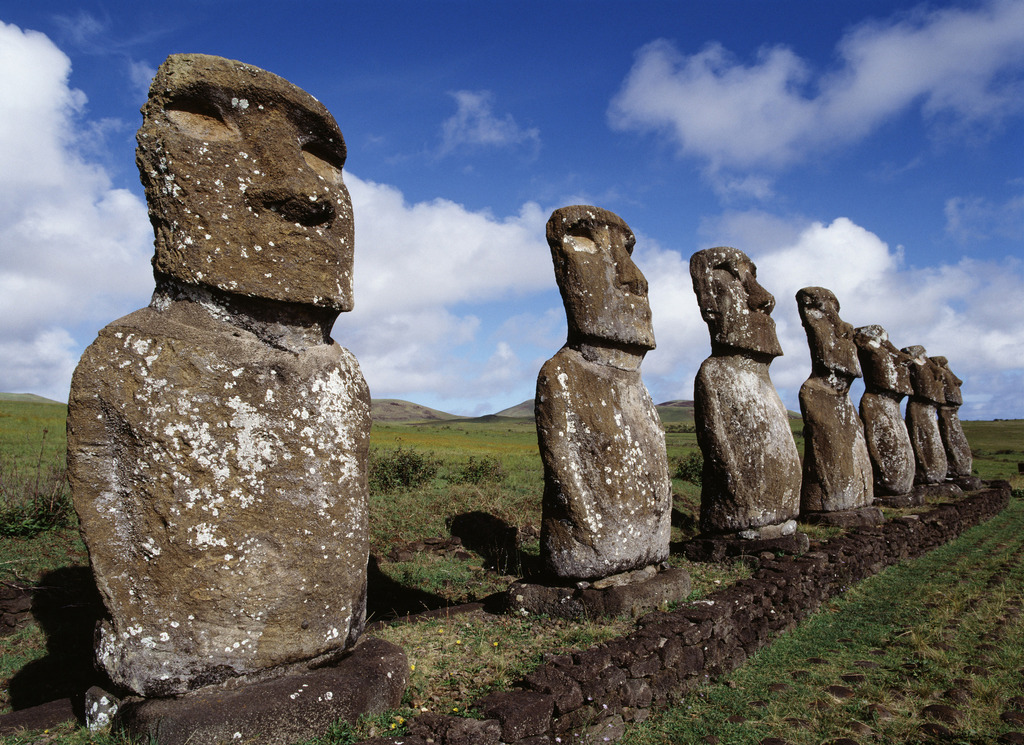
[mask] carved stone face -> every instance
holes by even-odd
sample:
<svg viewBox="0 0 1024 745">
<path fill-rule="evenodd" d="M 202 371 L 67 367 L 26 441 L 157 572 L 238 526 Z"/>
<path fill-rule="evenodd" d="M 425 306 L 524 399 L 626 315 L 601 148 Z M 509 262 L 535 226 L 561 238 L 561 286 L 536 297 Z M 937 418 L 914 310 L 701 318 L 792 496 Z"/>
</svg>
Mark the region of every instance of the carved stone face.
<svg viewBox="0 0 1024 745">
<path fill-rule="evenodd" d="M 743 252 L 731 247 L 716 247 L 694 253 L 690 261 L 690 272 L 701 313 L 709 328 L 713 348 L 717 346 L 775 357 L 783 355 L 775 330 L 775 322 L 770 316 L 775 304 L 774 297 L 757 282 L 755 265 Z"/>
<path fill-rule="evenodd" d="M 963 402 L 961 388 L 963 381 L 956 376 L 949 368 L 947 358 L 943 356 L 933 356 L 930 359 L 933 364 L 938 366 L 943 381 L 944 387 L 945 402 L 947 405 L 960 406 Z"/>
<path fill-rule="evenodd" d="M 271 73 L 234 61 L 203 55 L 173 55 L 159 68 L 143 111 L 143 124 L 138 133 L 137 161 L 156 233 L 155 271 L 186 284 L 205 286 L 240 295 L 305 304 L 337 311 L 352 309 L 353 218 L 350 197 L 341 177 L 347 148 L 332 115 L 314 97 Z"/>
<path fill-rule="evenodd" d="M 547 224 L 547 238 L 552 254 L 556 278 L 567 313 L 570 340 L 585 340 L 610 342 L 644 350 L 655 349 L 655 343 L 647 294 L 648 286 L 646 279 L 630 258 L 636 239 L 628 225 L 614 213 L 592 206 L 572 206 L 555 210 Z"/>
<path fill-rule="evenodd" d="M 806 287 L 797 292 L 796 298 L 801 319 L 807 335 L 813 365 L 816 372 L 830 372 L 841 378 L 851 379 L 862 376 L 857 357 L 853 327 L 839 317 L 840 303 L 830 290 L 819 287 Z"/>
<path fill-rule="evenodd" d="M 915 397 L 938 404 L 945 404 L 945 387 L 939 368 L 927 357 L 925 348 L 919 345 L 915 345 L 901 350 L 911 358 L 908 368 Z"/>
<path fill-rule="evenodd" d="M 854 341 L 857 347 L 858 356 L 864 375 L 866 387 L 870 390 L 878 390 L 887 391 L 905 396 L 913 394 L 908 367 L 911 359 L 892 344 L 885 329 L 878 325 L 871 325 L 855 329 Z"/>
</svg>

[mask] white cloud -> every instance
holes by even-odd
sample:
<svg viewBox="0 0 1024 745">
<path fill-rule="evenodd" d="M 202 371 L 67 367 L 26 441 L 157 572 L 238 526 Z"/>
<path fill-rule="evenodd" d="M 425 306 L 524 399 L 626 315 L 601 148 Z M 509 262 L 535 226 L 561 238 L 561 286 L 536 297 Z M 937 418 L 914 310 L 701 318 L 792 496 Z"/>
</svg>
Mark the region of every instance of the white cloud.
<svg viewBox="0 0 1024 745">
<path fill-rule="evenodd" d="M 1012 197 L 999 205 L 980 197 L 954 197 L 947 200 L 944 211 L 946 219 L 946 232 L 961 244 L 990 239 L 1024 240 L 1024 194 Z"/>
<path fill-rule="evenodd" d="M 442 128 L 443 139 L 440 154 L 447 154 L 462 146 L 508 147 L 525 143 L 540 146 L 539 130 L 535 128 L 523 128 L 518 125 L 510 113 L 501 118 L 493 113 L 494 95 L 488 91 L 474 91 L 462 90 L 450 94 L 457 103 L 457 112 L 443 123 Z"/>
<path fill-rule="evenodd" d="M 145 304 L 153 286 L 150 266 L 152 235 L 143 201 L 128 191 L 114 187 L 102 166 L 84 159 L 82 152 L 92 146 L 93 128 L 80 120 L 87 100 L 83 93 L 68 86 L 70 61 L 45 35 L 0 22 L 0 246 L 4 247 L 0 276 L 0 346 L 4 363 L 0 373 L 0 390 L 29 389 L 59 400 L 66 398 L 70 374 L 82 349 L 68 342 L 76 328 L 90 337 L 108 321 Z"/>
<path fill-rule="evenodd" d="M 838 44 L 839 69 L 832 71 L 812 71 L 807 63 L 785 46 L 760 49 L 754 62 L 746 65 L 715 42 L 694 54 L 684 55 L 669 41 L 657 40 L 639 49 L 632 69 L 609 107 L 609 123 L 618 130 L 661 130 L 677 143 L 681 153 L 704 160 L 712 177 L 724 169 L 779 169 L 823 149 L 861 139 L 889 119 L 918 103 L 925 118 L 943 117 L 959 125 L 992 124 L 1023 109 L 1024 4 L 1016 0 L 994 0 L 978 8 L 922 11 L 894 21 L 863 24 L 849 32 Z M 716 183 L 722 190 L 764 191 L 765 183 L 724 178 Z"/>
<path fill-rule="evenodd" d="M 501 220 L 484 211 L 474 212 L 443 198 L 408 205 L 398 188 L 345 175 L 352 196 L 356 223 L 356 313 L 392 312 L 435 306 L 453 306 L 461 303 L 491 301 L 518 293 L 545 288 L 551 283 L 550 257 L 543 231 L 548 215 L 535 203 L 525 203 L 518 214 Z"/>
<path fill-rule="evenodd" d="M 1011 309 L 1024 307 L 1024 263 L 1011 258 L 999 262 L 964 259 L 957 263 L 921 269 L 905 266 L 900 248 L 892 248 L 873 233 L 841 216 L 828 225 L 804 222 L 792 240 L 778 241 L 787 231 L 780 229 L 759 240 L 749 226 L 766 218 L 735 213 L 722 221 L 722 233 L 747 235 L 748 242 L 740 246 L 757 264 L 759 281 L 776 297 L 774 316 L 785 355 L 774 362 L 770 372 L 787 406 L 796 410 L 798 389 L 810 373 L 810 358 L 795 301 L 796 291 L 805 286 L 822 286 L 834 291 L 840 301 L 842 318 L 856 326 L 880 323 L 898 347 L 922 344 L 931 354 L 947 356 L 952 369 L 965 381 L 963 417 L 1024 417 L 1024 400 L 1019 389 L 1024 370 L 1024 318 Z M 710 352 L 707 329 L 700 317 L 689 279 L 688 259 L 675 252 L 658 249 L 642 259 L 642 267 L 650 281 L 650 297 L 659 347 L 644 363 L 645 378 L 657 398 L 692 398 L 692 379 L 700 363 Z"/>
<path fill-rule="evenodd" d="M 345 175 L 352 196 L 356 225 L 355 311 L 340 317 L 333 335 L 357 355 L 374 396 L 388 397 L 415 392 L 457 401 L 461 407 L 474 398 L 495 398 L 503 408 L 510 380 L 525 374 L 514 350 L 521 342 L 509 327 L 490 336 L 481 332 L 480 308 L 513 298 L 529 304 L 534 293 L 550 290 L 554 283 L 549 251 L 543 233 L 547 215 L 535 202 L 523 205 L 518 214 L 502 219 L 441 199 L 409 205 L 397 188 Z"/>
</svg>

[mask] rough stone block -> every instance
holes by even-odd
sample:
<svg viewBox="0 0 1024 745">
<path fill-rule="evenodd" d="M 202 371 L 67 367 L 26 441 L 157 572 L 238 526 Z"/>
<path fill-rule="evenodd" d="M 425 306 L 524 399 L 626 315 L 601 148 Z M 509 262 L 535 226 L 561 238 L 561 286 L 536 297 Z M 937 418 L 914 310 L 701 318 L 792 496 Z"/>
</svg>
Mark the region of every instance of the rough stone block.
<svg viewBox="0 0 1024 745">
<path fill-rule="evenodd" d="M 542 734 L 549 729 L 554 707 L 554 697 L 550 694 L 540 693 L 533 691 L 512 691 L 510 692 L 496 692 L 488 695 L 476 702 L 476 706 L 488 719 L 496 719 L 500 722 L 502 739 L 506 742 L 514 742 L 524 738 Z"/>
<path fill-rule="evenodd" d="M 409 662 L 401 648 L 378 639 L 366 638 L 335 664 L 270 680 L 232 687 L 210 687 L 176 698 L 154 699 L 125 699 L 118 711 L 113 727 L 135 738 L 151 739 L 159 745 L 212 745 L 240 740 L 255 745 L 282 745 L 322 735 L 333 722 L 339 719 L 354 721 L 360 714 L 377 714 L 399 706 L 407 683 Z"/>
</svg>

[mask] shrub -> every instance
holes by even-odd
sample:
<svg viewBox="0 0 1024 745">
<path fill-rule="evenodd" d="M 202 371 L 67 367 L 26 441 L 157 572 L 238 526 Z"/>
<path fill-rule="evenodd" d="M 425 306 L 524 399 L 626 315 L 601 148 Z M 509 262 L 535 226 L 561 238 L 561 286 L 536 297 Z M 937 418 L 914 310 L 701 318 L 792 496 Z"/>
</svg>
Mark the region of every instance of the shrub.
<svg viewBox="0 0 1024 745">
<path fill-rule="evenodd" d="M 499 459 L 486 456 L 476 457 L 471 455 L 466 462 L 458 465 L 454 468 L 449 476 L 449 480 L 453 483 L 468 483 L 477 484 L 485 482 L 499 483 L 505 479 L 505 472 Z"/>
<path fill-rule="evenodd" d="M 439 467 L 438 461 L 429 455 L 410 448 L 399 447 L 391 451 L 371 453 L 369 468 L 369 487 L 371 492 L 379 494 L 389 492 L 399 488 L 413 488 L 423 484 L 435 476 Z"/>
<path fill-rule="evenodd" d="M 675 470 L 674 477 L 690 482 L 697 485 L 702 485 L 703 458 L 701 453 L 696 451 L 691 453 L 685 458 L 677 461 Z"/>
</svg>

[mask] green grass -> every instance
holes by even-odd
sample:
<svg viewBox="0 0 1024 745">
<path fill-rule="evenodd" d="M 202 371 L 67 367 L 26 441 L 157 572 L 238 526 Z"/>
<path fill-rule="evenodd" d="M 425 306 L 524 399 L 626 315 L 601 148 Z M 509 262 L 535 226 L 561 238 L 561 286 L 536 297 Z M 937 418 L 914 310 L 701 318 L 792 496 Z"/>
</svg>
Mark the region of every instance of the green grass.
<svg viewBox="0 0 1024 745">
<path fill-rule="evenodd" d="M 825 606 L 796 629 L 751 657 L 745 665 L 717 684 L 703 686 L 688 695 L 682 704 L 632 727 L 622 742 L 628 745 L 697 742 L 710 735 L 722 742 L 753 745 L 768 737 L 780 737 L 794 745 L 814 745 L 844 736 L 864 742 L 867 727 L 872 733 L 870 742 L 936 742 L 923 730 L 933 721 L 924 711 L 928 705 L 946 704 L 960 712 L 961 718 L 942 743 L 988 743 L 1014 727 L 1000 720 L 1001 713 L 1016 707 L 1011 699 L 1024 695 L 1024 617 L 1020 614 L 1024 589 L 1024 501 L 1015 498 L 1002 514 L 920 559 L 895 566 L 859 584 Z M 890 716 L 883 718 L 876 707 L 883 706 Z M 983 663 L 986 673 L 972 667 Z"/>
<path fill-rule="evenodd" d="M 34 467 L 41 457 L 45 464 L 57 459 L 63 460 L 66 452 L 66 437 L 65 424 L 67 413 L 67 406 L 63 404 L 26 401 L 10 401 L 0 400 L 0 456 L 20 467 Z"/>
</svg>

